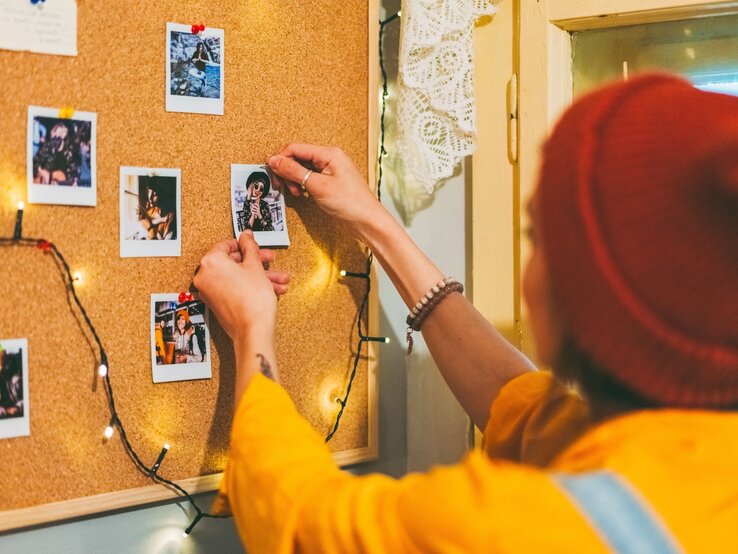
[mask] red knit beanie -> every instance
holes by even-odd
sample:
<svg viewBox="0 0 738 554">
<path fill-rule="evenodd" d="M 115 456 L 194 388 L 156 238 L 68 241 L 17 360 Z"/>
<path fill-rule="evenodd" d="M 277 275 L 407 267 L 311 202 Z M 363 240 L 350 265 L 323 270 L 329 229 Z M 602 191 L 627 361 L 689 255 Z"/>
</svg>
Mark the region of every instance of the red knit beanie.
<svg viewBox="0 0 738 554">
<path fill-rule="evenodd" d="M 189 315 L 188 310 L 184 309 L 180 310 L 176 313 L 175 321 L 175 325 L 176 325 L 176 321 L 180 318 L 180 316 L 184 317 L 186 324 L 190 324 L 190 319 Z"/>
<path fill-rule="evenodd" d="M 664 405 L 711 408 L 738 404 L 738 97 L 700 91 L 687 82 L 669 75 L 653 74 L 608 86 L 577 101 L 562 117 L 546 146 L 538 191 L 542 227 L 541 235 L 552 284 L 572 340 L 602 371 L 640 395 Z"/>
</svg>

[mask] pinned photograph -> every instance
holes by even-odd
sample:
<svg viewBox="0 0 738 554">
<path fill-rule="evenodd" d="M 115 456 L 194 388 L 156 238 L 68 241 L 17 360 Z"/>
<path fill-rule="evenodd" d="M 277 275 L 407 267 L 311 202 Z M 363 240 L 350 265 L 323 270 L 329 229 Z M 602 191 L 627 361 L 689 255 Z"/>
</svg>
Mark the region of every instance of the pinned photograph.
<svg viewBox="0 0 738 554">
<path fill-rule="evenodd" d="M 54 204 L 92 206 L 96 206 L 96 114 L 88 112 L 75 112 L 68 108 L 60 109 L 29 106 L 28 115 L 27 156 L 27 167 L 28 199 L 30 203 Z"/>
<path fill-rule="evenodd" d="M 254 232 L 255 241 L 261 246 L 289 246 L 290 243 L 287 230 L 285 204 L 283 195 L 271 185 L 271 180 L 266 166 L 249 164 L 231 164 L 231 175 L 232 215 L 235 237 L 245 230 L 250 229 Z"/>
<path fill-rule="evenodd" d="M 164 168 L 120 167 L 120 257 L 136 257 L 179 256 L 181 252 L 181 175 L 180 169 Z"/>
<path fill-rule="evenodd" d="M 181 24 L 167 23 L 166 38 L 166 110 L 170 112 L 179 112 L 224 115 L 224 30 L 207 27 L 193 34 L 193 26 Z"/>
<path fill-rule="evenodd" d="M 152 371 L 154 383 L 211 378 L 210 342 L 208 324 L 208 314 L 206 306 L 191 293 L 151 294 L 151 329 Z"/>
<path fill-rule="evenodd" d="M 0 339 L 0 439 L 30 435 L 30 425 L 28 395 L 28 352 L 27 339 Z"/>
</svg>

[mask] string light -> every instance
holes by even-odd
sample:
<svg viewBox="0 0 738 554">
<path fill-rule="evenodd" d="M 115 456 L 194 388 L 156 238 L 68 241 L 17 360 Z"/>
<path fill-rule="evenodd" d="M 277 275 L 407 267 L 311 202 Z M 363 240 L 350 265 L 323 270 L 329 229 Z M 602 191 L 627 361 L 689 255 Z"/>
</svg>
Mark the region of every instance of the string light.
<svg viewBox="0 0 738 554">
<path fill-rule="evenodd" d="M 103 352 L 102 352 L 100 364 L 98 368 L 98 376 L 101 378 L 105 378 L 108 373 L 108 364 L 107 355 Z"/>
<path fill-rule="evenodd" d="M 345 270 L 341 270 L 339 274 L 343 277 L 350 277 L 368 279 L 371 277 L 368 273 L 363 273 L 353 272 Z"/>
<path fill-rule="evenodd" d="M 385 147 L 385 127 L 386 105 L 386 100 L 389 94 L 388 78 L 384 61 L 384 51 L 383 47 L 384 31 L 387 25 L 400 18 L 400 11 L 388 17 L 380 22 L 379 41 L 379 61 L 382 78 L 382 96 L 380 122 L 380 143 L 378 161 L 378 174 L 377 197 L 381 200 L 381 185 L 383 178 L 383 156 L 387 154 Z"/>
<path fill-rule="evenodd" d="M 19 241 L 22 236 L 22 223 L 23 215 L 25 204 L 20 200 L 17 204 L 17 209 L 15 225 L 13 237 L 13 241 Z"/>
<path fill-rule="evenodd" d="M 114 434 L 115 416 L 113 416 L 110 421 L 108 425 L 105 429 L 103 434 L 106 441 L 112 438 Z"/>
<path fill-rule="evenodd" d="M 77 294 L 75 287 L 83 282 L 82 274 L 78 272 L 72 273 L 67 261 L 54 243 L 40 238 L 22 237 L 22 217 L 25 204 L 19 201 L 13 238 L 0 237 L 0 247 L 15 244 L 37 248 L 46 253 L 52 253 L 58 262 L 67 284 L 68 293 L 80 312 L 99 350 L 101 363 L 98 367 L 98 374 L 103 380 L 107 396 L 111 419 L 103 434 L 106 440 L 112 439 L 117 427 L 124 447 L 137 469 L 154 481 L 175 490 L 187 500 L 195 511 L 195 517 L 181 535 L 185 538 L 189 536 L 197 524 L 204 518 L 227 518 L 232 516 L 210 514 L 202 510 L 188 491 L 176 483 L 161 476 L 158 470 L 170 448 L 169 444 L 165 443 L 155 463 L 150 468 L 144 464 L 130 442 L 116 408 L 107 356 L 101 340 Z M 370 251 L 367 257 L 365 273 L 341 271 L 341 276 L 366 279 L 366 291 L 360 307 L 357 322 L 359 341 L 350 378 L 343 398 L 336 396 L 334 400 L 341 406 L 336 418 L 333 429 L 326 438 L 326 442 L 330 441 L 338 429 L 341 417 L 346 407 L 361 356 L 362 345 L 366 342 L 390 342 L 389 337 L 370 337 L 363 332 L 362 317 L 367 309 L 371 286 L 370 278 L 373 255 Z M 383 80 L 383 88 L 380 126 L 381 130 L 378 163 L 377 199 L 381 200 L 382 169 L 382 158 L 387 152 L 385 148 L 385 126 L 386 98 L 388 94 L 387 76 L 383 56 L 383 34 L 385 26 L 400 17 L 400 11 L 380 22 L 379 49 L 380 67 Z"/>
<path fill-rule="evenodd" d="M 159 455 L 157 459 L 151 469 L 151 471 L 154 475 L 157 472 L 162 463 L 170 448 L 169 443 L 164 443 L 162 450 Z"/>
<path fill-rule="evenodd" d="M 341 270 L 340 275 L 344 277 L 352 277 L 366 279 L 366 290 L 359 311 L 356 324 L 359 339 L 353 364 L 344 396 L 335 400 L 340 404 L 340 409 L 337 414 L 332 429 L 326 437 L 324 442 L 329 442 L 335 435 L 339 427 L 342 416 L 345 410 L 361 357 L 362 347 L 365 342 L 378 342 L 386 344 L 390 342 L 389 337 L 370 337 L 365 334 L 362 326 L 363 316 L 368 307 L 368 303 L 371 287 L 371 269 L 374 255 L 370 252 L 367 257 L 365 271 L 360 273 Z M 381 188 L 383 177 L 383 158 L 387 153 L 385 146 L 385 127 L 386 99 L 388 95 L 388 79 L 384 61 L 384 51 L 383 47 L 384 29 L 386 25 L 400 18 L 400 12 L 380 21 L 379 46 L 379 60 L 382 79 L 382 96 L 380 122 L 380 142 L 378 156 L 378 175 L 376 193 L 377 199 L 381 201 Z"/>
<path fill-rule="evenodd" d="M 75 284 L 81 282 L 81 276 L 78 272 L 73 275 L 70 267 L 66 259 L 55 244 L 42 238 L 32 238 L 20 236 L 18 239 L 5 237 L 0 237 L 0 246 L 16 245 L 35 247 L 45 253 L 51 253 L 55 258 L 65 281 L 67 290 L 72 302 L 78 309 L 99 350 L 100 363 L 98 367 L 98 374 L 102 377 L 107 397 L 111 418 L 103 433 L 103 437 L 106 442 L 113 437 L 117 428 L 122 443 L 127 453 L 139 471 L 156 482 L 176 491 L 188 501 L 197 515 L 185 531 L 185 536 L 190 534 L 195 525 L 204 518 L 226 518 L 232 516 L 210 514 L 202 510 L 197 504 L 193 496 L 183 487 L 171 480 L 167 479 L 157 472 L 159 468 L 149 467 L 143 462 L 131 443 L 116 408 L 110 375 L 110 364 L 101 340 L 86 310 L 82 304 L 77 293 Z M 169 444 L 165 442 L 164 456 L 169 449 Z M 160 465 L 164 458 L 160 452 L 161 460 L 157 459 Z"/>
<path fill-rule="evenodd" d="M 200 520 L 204 517 L 224 517 L 222 516 L 211 516 L 199 510 L 198 512 L 193 520 L 183 533 L 183 537 L 188 537 L 194 528 Z"/>
<path fill-rule="evenodd" d="M 328 423 L 332 424 L 340 408 L 342 390 L 343 388 L 338 377 L 334 374 L 329 374 L 324 378 L 319 387 L 319 401 L 317 405 L 323 420 Z"/>
</svg>

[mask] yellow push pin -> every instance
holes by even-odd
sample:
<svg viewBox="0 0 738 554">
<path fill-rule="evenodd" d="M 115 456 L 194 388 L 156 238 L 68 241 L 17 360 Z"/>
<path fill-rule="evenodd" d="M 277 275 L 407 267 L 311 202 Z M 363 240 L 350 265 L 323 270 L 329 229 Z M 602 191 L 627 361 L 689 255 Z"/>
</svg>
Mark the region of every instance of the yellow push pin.
<svg viewBox="0 0 738 554">
<path fill-rule="evenodd" d="M 72 107 L 66 106 L 59 109 L 59 118 L 64 119 L 69 119 L 73 117 L 75 111 Z"/>
</svg>

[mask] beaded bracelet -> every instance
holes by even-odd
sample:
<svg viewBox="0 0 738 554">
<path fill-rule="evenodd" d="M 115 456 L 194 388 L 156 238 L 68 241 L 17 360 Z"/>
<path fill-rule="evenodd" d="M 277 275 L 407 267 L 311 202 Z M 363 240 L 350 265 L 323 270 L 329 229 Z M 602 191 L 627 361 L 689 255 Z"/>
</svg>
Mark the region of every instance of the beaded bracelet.
<svg viewBox="0 0 738 554">
<path fill-rule="evenodd" d="M 413 346 L 412 331 L 419 331 L 424 321 L 435 307 L 439 303 L 450 294 L 454 292 L 463 293 L 464 289 L 463 285 L 454 278 L 448 277 L 442 280 L 431 288 L 412 309 L 406 320 L 408 326 L 407 331 L 406 338 L 408 345 L 408 356 L 412 351 Z"/>
</svg>

